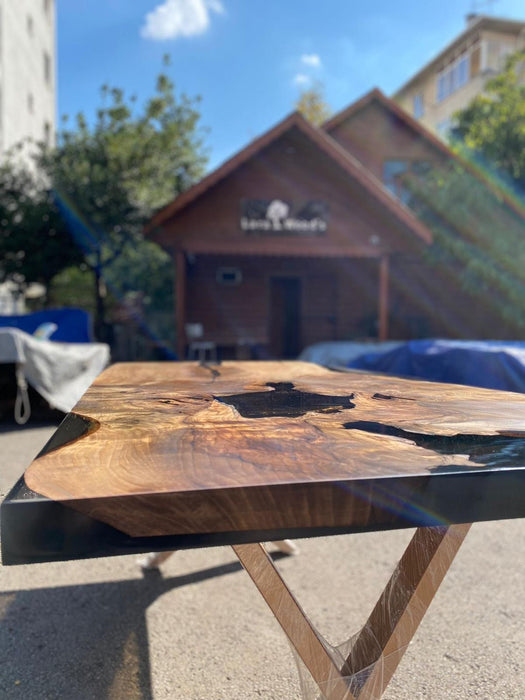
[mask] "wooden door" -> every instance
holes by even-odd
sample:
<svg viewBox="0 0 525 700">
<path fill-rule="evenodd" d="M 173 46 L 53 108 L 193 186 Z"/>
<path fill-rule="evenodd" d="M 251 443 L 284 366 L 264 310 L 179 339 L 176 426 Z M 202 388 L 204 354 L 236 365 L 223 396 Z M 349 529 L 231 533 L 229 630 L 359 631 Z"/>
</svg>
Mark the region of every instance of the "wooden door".
<svg viewBox="0 0 525 700">
<path fill-rule="evenodd" d="M 272 356 L 280 358 L 296 358 L 301 349 L 301 279 L 292 277 L 271 277 L 270 282 L 269 334 L 270 342 L 270 352 Z"/>
</svg>

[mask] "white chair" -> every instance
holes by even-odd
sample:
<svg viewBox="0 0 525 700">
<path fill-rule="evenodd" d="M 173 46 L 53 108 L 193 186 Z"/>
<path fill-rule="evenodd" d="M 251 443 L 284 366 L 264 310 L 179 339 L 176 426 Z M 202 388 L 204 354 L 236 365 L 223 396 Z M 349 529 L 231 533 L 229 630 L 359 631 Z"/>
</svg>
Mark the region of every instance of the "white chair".
<svg viewBox="0 0 525 700">
<path fill-rule="evenodd" d="M 207 362 L 205 361 L 217 362 L 217 350 L 215 342 L 202 340 L 204 332 L 202 323 L 189 323 L 185 325 L 185 330 L 188 343 L 187 360 L 197 360 L 200 362 Z"/>
</svg>

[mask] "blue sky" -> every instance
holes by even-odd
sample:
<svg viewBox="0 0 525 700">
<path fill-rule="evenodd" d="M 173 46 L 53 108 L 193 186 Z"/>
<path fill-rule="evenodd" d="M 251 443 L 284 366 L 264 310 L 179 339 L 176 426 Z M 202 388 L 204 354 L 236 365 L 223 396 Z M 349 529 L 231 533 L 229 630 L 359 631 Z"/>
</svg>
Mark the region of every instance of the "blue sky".
<svg viewBox="0 0 525 700">
<path fill-rule="evenodd" d="M 201 95 L 202 126 L 209 130 L 204 139 L 210 151 L 210 167 L 215 167 L 287 115 L 293 108 L 301 90 L 316 80 L 323 82 L 327 102 L 334 111 L 339 111 L 376 85 L 389 95 L 465 28 L 465 15 L 474 9 L 482 13 L 525 20 L 524 0 L 498 0 L 489 4 L 478 0 L 443 0 L 434 3 L 417 0 L 378 0 L 367 2 L 353 0 L 148 0 L 57 0 L 58 73 L 58 113 L 73 115 L 81 110 L 90 121 L 100 103 L 100 88 L 104 83 L 121 88 L 142 102 L 152 94 L 156 77 L 162 69 L 162 55 L 169 53 L 172 61 L 168 71 L 178 90 L 190 96 Z"/>
</svg>

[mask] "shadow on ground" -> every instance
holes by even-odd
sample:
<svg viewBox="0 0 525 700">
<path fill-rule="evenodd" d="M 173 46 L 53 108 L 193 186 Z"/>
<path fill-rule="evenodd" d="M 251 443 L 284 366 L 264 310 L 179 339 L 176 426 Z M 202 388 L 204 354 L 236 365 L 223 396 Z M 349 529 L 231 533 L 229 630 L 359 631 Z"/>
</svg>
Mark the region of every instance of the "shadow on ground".
<svg viewBox="0 0 525 700">
<path fill-rule="evenodd" d="M 145 572 L 144 579 L 0 592 L 0 657 L 3 663 L 0 678 L 0 697 L 4 700 L 62 700 L 75 699 L 152 700 L 149 648 L 146 615 L 148 607 L 167 592 L 214 578 L 239 572 L 242 568 L 238 561 L 174 577 L 164 578 L 159 570 Z M 275 552 L 274 559 L 279 560 L 287 555 Z"/>
<path fill-rule="evenodd" d="M 148 700 L 152 699 L 146 612 L 149 606 L 165 593 L 175 589 L 240 571 L 241 566 L 237 561 L 186 575 L 164 579 L 159 571 L 146 572 L 144 579 L 83 585 L 64 586 L 0 593 L 0 651 L 3 669 L 0 678 L 0 696 L 4 700 L 23 700 L 113 698 L 117 700 Z"/>
</svg>

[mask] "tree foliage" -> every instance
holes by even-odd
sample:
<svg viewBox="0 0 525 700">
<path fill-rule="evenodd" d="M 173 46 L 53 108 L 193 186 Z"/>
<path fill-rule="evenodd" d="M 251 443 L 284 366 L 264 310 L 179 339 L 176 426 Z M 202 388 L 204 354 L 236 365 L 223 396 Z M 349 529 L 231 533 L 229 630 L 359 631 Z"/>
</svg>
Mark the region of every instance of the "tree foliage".
<svg viewBox="0 0 525 700">
<path fill-rule="evenodd" d="M 483 93 L 477 96 L 466 109 L 456 114 L 457 126 L 454 131 L 456 137 L 469 149 L 482 155 L 485 161 L 513 180 L 521 190 L 525 190 L 525 50 L 521 50 L 508 57 L 503 71 L 487 82 Z"/>
<path fill-rule="evenodd" d="M 428 253 L 429 262 L 451 271 L 466 291 L 496 317 L 502 319 L 509 331 L 521 338 L 525 331 L 525 267 L 522 254 L 525 231 L 525 219 L 482 181 L 458 162 L 452 162 L 447 165 L 433 168 L 418 176 L 413 173 L 404 178 L 404 184 L 411 192 L 411 206 L 433 232 L 434 242 Z"/>
<path fill-rule="evenodd" d="M 81 265 L 84 256 L 77 247 L 52 203 L 49 193 L 38 181 L 33 171 L 23 163 L 16 164 L 8 158 L 0 165 L 0 281 L 13 280 L 22 292 L 33 281 L 48 287 L 53 277 L 65 267 L 71 265 Z"/>
<path fill-rule="evenodd" d="M 315 126 L 319 126 L 332 116 L 332 111 L 325 99 L 323 85 L 317 81 L 313 86 L 303 91 L 295 104 L 295 109 L 300 112 L 303 116 Z"/>
<path fill-rule="evenodd" d="M 143 227 L 154 211 L 173 199 L 203 175 L 207 159 L 199 121 L 198 100 L 177 94 L 170 79 L 164 71 L 158 76 L 153 96 L 140 108 L 135 97 L 128 97 L 118 88 L 103 86 L 101 93 L 102 104 L 91 122 L 79 113 L 72 123 L 65 117 L 55 147 L 50 149 L 40 144 L 34 156 L 34 170 L 41 175 L 39 182 L 29 176 L 31 169 L 16 172 L 10 165 L 0 175 L 0 208 L 2 223 L 0 237 L 0 258 L 4 277 L 17 274 L 19 279 L 29 282 L 38 280 L 48 284 L 59 271 L 82 262 L 94 272 L 96 303 L 96 326 L 104 322 L 104 278 L 116 296 L 131 293 L 130 284 L 152 303 L 170 304 L 172 265 L 168 255 L 142 237 Z M 69 275 L 65 274 L 61 280 L 62 288 Z"/>
<path fill-rule="evenodd" d="M 173 84 L 166 74 L 161 74 L 157 80 L 155 95 L 147 101 L 142 112 L 137 113 L 135 97 L 127 99 L 121 89 L 102 87 L 103 106 L 98 110 L 94 124 L 90 126 L 82 113 L 77 115 L 74 128 L 68 128 L 66 119 L 55 149 L 40 153 L 39 164 L 57 192 L 75 203 L 75 207 L 91 224 L 94 230 L 100 229 L 120 243 L 125 229 L 129 235 L 141 230 L 142 225 L 154 211 L 185 189 L 203 174 L 206 161 L 198 126 L 200 116 L 195 107 L 197 100 L 191 100 L 184 95 L 177 99 Z"/>
</svg>

